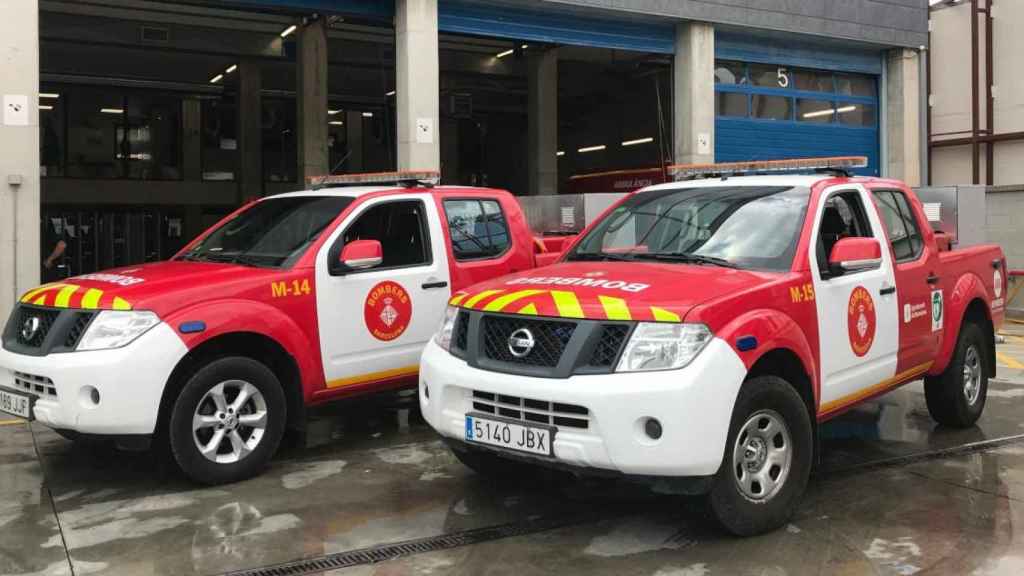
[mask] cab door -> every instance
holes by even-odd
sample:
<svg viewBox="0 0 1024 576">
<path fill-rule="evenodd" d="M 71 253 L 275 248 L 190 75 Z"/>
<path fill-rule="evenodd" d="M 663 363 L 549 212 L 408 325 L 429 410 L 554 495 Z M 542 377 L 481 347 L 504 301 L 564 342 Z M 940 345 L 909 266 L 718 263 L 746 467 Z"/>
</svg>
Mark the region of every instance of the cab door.
<svg viewBox="0 0 1024 576">
<path fill-rule="evenodd" d="M 421 351 L 438 327 L 450 295 L 448 262 L 439 215 L 430 193 L 411 193 L 368 199 L 358 206 L 334 232 L 317 257 L 316 270 L 319 338 L 327 391 L 335 391 L 402 384 L 415 378 Z M 380 240 L 383 250 L 383 262 L 376 267 L 362 270 L 342 270 L 337 265 L 343 246 L 352 240 Z"/>
<path fill-rule="evenodd" d="M 896 373 L 898 345 L 897 301 L 892 258 L 886 246 L 884 229 L 866 189 L 858 184 L 825 189 L 817 206 L 813 231 L 814 250 L 810 250 L 819 330 L 821 388 L 819 414 L 827 414 L 841 409 L 885 387 Z M 881 264 L 871 269 L 835 274 L 828 268 L 828 255 L 836 241 L 846 237 L 874 237 L 881 246 Z"/>
</svg>

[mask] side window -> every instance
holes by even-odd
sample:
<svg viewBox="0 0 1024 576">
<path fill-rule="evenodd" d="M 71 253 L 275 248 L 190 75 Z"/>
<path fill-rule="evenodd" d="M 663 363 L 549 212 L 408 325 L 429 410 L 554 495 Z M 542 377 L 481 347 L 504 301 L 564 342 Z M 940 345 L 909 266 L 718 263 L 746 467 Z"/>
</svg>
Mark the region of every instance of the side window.
<svg viewBox="0 0 1024 576">
<path fill-rule="evenodd" d="M 915 218 L 905 195 L 901 192 L 895 191 L 884 190 L 873 192 L 876 202 L 886 226 L 890 242 L 897 262 L 902 262 L 914 260 L 920 255 L 923 247 L 923 240 Z"/>
<path fill-rule="evenodd" d="M 456 259 L 460 261 L 492 258 L 505 252 L 511 244 L 509 231 L 504 215 L 498 201 L 483 199 L 460 199 L 456 200 L 445 200 L 443 204 L 450 231 L 453 251 Z"/>
<path fill-rule="evenodd" d="M 352 224 L 347 228 L 342 237 L 342 246 L 354 240 L 369 239 L 381 241 L 384 257 L 382 264 L 371 270 L 378 270 L 427 264 L 431 261 L 427 226 L 422 202 L 417 200 L 380 203 L 368 209 Z"/>
<path fill-rule="evenodd" d="M 822 214 L 818 235 L 816 250 L 819 269 L 824 274 L 828 273 L 828 259 L 833 247 L 838 240 L 849 237 L 874 237 L 873 233 L 858 192 L 854 191 L 832 194 L 826 201 Z"/>
</svg>

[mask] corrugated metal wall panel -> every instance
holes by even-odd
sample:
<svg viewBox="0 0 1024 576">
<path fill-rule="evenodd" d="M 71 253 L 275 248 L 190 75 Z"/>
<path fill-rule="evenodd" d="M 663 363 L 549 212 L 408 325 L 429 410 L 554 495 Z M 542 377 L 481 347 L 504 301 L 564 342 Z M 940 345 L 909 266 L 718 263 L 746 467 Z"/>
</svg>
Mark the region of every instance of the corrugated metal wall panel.
<svg viewBox="0 0 1024 576">
<path fill-rule="evenodd" d="M 867 73 L 876 75 L 881 74 L 882 54 L 881 50 L 859 49 L 846 46 L 837 46 L 822 42 L 811 43 L 792 38 L 784 40 L 772 37 L 716 31 L 715 48 L 716 58 L 749 62 L 784 65 L 838 71 Z"/>
<path fill-rule="evenodd" d="M 225 0 L 222 4 L 235 5 L 242 7 L 260 7 L 302 11 L 302 12 L 361 16 L 370 18 L 392 20 L 394 13 L 394 0 Z"/>
<path fill-rule="evenodd" d="M 726 118 L 718 117 L 715 124 L 715 157 L 718 162 L 842 155 L 866 155 L 869 159 L 869 167 L 856 171 L 863 175 L 878 176 L 879 158 L 878 130 L 870 128 L 853 128 L 843 126 L 793 122 Z"/>
</svg>

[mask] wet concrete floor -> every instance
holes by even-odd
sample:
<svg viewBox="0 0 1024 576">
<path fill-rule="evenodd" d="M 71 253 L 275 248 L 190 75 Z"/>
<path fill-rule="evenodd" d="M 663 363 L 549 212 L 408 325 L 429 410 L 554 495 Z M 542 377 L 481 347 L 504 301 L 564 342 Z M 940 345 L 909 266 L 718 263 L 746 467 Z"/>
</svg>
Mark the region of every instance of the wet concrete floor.
<svg viewBox="0 0 1024 576">
<path fill-rule="evenodd" d="M 772 534 L 743 540 L 721 534 L 705 521 L 696 502 L 654 494 L 621 482 L 579 482 L 562 479 L 494 484 L 464 469 L 406 405 L 390 398 L 334 408 L 315 419 L 308 438 L 286 448 L 262 477 L 230 486 L 204 489 L 191 484 L 150 454 L 120 452 L 107 447 L 72 444 L 41 425 L 0 419 L 0 575 L 217 574 L 387 544 L 534 519 L 581 518 L 564 527 L 335 571 L 337 575 L 492 574 L 631 574 L 660 576 L 834 574 L 1024 574 L 1024 534 L 1014 528 L 1024 524 L 1024 440 L 989 448 L 866 469 L 863 464 L 1024 433 L 1024 326 L 1010 325 L 999 349 L 1000 377 L 991 383 L 986 412 L 976 428 L 963 431 L 939 429 L 928 416 L 920 383 L 914 383 L 871 402 L 825 426 L 824 461 L 791 525 Z"/>
</svg>

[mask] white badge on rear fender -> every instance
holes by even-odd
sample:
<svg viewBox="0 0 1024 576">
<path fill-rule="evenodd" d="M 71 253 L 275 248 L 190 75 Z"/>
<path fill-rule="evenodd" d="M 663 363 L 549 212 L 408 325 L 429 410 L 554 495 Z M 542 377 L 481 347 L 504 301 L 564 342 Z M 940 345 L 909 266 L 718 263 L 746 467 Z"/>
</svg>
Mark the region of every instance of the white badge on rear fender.
<svg viewBox="0 0 1024 576">
<path fill-rule="evenodd" d="M 941 290 L 933 290 L 931 294 L 931 327 L 933 332 L 939 331 L 943 328 L 944 310 L 943 294 Z"/>
</svg>

